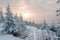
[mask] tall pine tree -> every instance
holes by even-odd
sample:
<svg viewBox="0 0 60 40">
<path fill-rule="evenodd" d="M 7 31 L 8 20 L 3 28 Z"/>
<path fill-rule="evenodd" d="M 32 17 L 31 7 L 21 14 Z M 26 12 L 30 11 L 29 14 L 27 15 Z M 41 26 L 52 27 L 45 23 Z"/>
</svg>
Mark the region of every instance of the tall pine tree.
<svg viewBox="0 0 60 40">
<path fill-rule="evenodd" d="M 14 28 L 16 27 L 13 20 L 12 12 L 11 12 L 9 4 L 8 4 L 6 12 L 6 21 L 4 26 L 5 28 L 5 32 L 8 34 L 10 34 L 14 32 Z"/>
</svg>

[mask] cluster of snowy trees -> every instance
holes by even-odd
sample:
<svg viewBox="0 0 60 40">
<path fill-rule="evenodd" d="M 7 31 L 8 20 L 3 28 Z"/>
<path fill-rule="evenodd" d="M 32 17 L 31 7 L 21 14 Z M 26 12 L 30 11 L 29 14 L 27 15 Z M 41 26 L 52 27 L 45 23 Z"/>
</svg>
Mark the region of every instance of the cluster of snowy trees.
<svg viewBox="0 0 60 40">
<path fill-rule="evenodd" d="M 0 15 L 0 23 L 1 23 L 5 24 L 3 26 L 4 29 L 2 30 L 2 34 L 11 34 L 17 37 L 19 37 L 24 38 L 28 36 L 28 33 L 24 22 L 23 21 L 22 16 L 18 17 L 17 15 L 13 16 L 12 14 L 13 14 L 11 11 L 9 4 L 6 9 L 6 14 L 5 12 L 6 16 L 3 16 L 2 10 L 1 8 Z M 20 15 L 21 15 L 21 14 L 20 13 Z"/>
</svg>

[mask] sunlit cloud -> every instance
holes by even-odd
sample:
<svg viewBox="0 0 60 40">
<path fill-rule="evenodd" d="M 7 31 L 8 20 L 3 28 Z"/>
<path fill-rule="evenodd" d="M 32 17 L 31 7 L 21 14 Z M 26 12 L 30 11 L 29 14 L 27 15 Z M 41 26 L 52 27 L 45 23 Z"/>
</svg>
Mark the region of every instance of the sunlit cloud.
<svg viewBox="0 0 60 40">
<path fill-rule="evenodd" d="M 58 7 L 56 3 L 57 0 L 0 0 L 0 6 L 4 7 L 3 8 L 3 11 L 4 9 L 5 11 L 8 1 L 10 5 L 13 13 L 17 13 L 19 17 L 20 11 L 22 14 L 26 14 L 26 13 L 31 15 L 32 16 L 27 19 L 32 20 L 34 20 L 36 22 L 42 22 L 45 18 L 46 21 L 50 23 L 57 20 L 56 13 L 57 12 L 55 12 Z"/>
</svg>

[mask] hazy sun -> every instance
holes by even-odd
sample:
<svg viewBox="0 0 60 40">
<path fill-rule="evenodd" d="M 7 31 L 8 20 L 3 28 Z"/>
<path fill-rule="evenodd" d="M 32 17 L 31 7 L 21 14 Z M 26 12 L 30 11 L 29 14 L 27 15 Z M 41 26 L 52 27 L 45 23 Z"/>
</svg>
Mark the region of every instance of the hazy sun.
<svg viewBox="0 0 60 40">
<path fill-rule="evenodd" d="M 28 13 L 23 13 L 23 17 L 28 19 L 30 16 L 30 14 Z"/>
</svg>

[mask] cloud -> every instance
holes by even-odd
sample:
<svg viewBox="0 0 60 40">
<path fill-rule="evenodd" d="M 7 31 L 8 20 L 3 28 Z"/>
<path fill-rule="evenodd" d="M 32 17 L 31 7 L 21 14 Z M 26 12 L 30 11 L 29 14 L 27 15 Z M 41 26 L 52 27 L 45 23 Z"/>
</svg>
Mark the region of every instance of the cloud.
<svg viewBox="0 0 60 40">
<path fill-rule="evenodd" d="M 25 8 L 33 13 L 31 14 L 36 14 L 32 17 L 36 19 L 35 20 L 37 19 L 40 20 L 43 19 L 41 20 L 46 19 L 48 23 L 49 20 L 51 22 L 56 21 L 56 12 L 55 12 L 58 7 L 57 6 L 56 1 L 58 0 L 24 0 L 26 6 L 27 5 L 29 7 Z"/>
<path fill-rule="evenodd" d="M 11 6 L 15 13 L 16 11 L 19 12 L 17 11 L 21 12 L 20 11 L 24 12 L 28 12 L 32 14 L 32 20 L 33 18 L 36 22 L 36 18 L 38 22 L 44 20 L 42 19 L 46 19 L 48 21 L 52 22 L 56 20 L 56 13 L 55 12 L 58 7 L 56 3 L 57 0 L 0 0 L 0 7 L 2 5 L 3 8 L 5 8 L 8 2 L 9 2 Z"/>
</svg>

